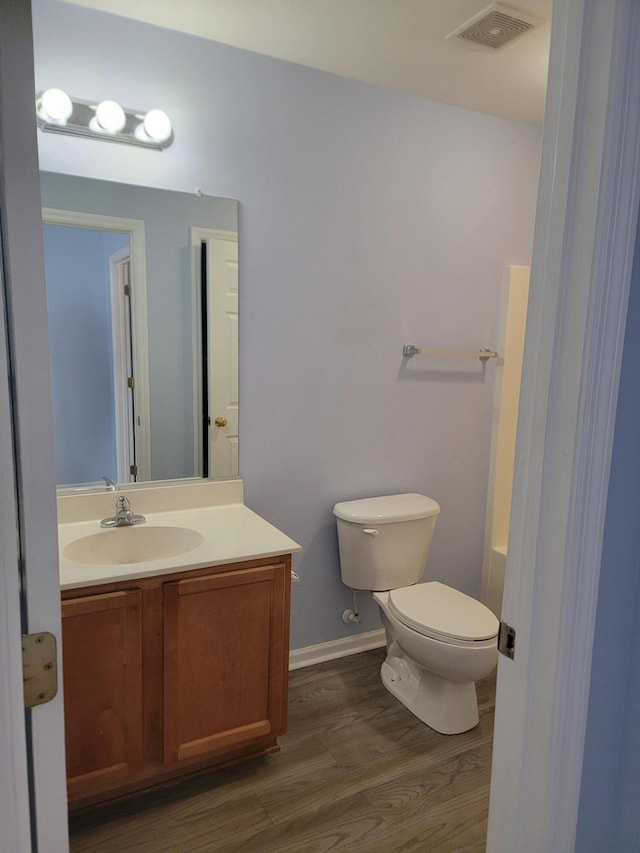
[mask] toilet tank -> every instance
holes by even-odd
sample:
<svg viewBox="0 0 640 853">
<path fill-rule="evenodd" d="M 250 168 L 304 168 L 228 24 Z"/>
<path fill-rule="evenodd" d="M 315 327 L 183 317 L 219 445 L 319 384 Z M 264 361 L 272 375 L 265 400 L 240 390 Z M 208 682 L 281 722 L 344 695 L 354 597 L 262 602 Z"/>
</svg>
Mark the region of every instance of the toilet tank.
<svg viewBox="0 0 640 853">
<path fill-rule="evenodd" d="M 422 576 L 433 535 L 435 524 L 440 508 L 435 500 L 421 494 L 400 494 L 336 503 L 333 512 L 337 519 L 337 526 L 342 580 L 349 588 L 376 591 L 393 589 L 417 583 Z"/>
</svg>

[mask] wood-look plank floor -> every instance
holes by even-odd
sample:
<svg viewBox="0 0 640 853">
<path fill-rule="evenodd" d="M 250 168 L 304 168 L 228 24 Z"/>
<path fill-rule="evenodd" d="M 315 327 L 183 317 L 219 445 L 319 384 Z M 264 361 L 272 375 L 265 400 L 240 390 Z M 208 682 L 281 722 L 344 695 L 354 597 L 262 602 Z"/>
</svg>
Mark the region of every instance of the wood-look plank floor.
<svg viewBox="0 0 640 853">
<path fill-rule="evenodd" d="M 72 853 L 193 853 L 324 853 L 331 850 L 358 853 L 474 853 L 485 849 L 494 710 L 495 675 L 478 684 L 480 723 L 473 731 L 455 736 L 439 735 L 420 722 L 384 689 L 378 674 L 385 650 L 379 649 L 290 673 L 289 733 L 281 738 L 280 752 L 73 818 L 70 825 Z"/>
</svg>

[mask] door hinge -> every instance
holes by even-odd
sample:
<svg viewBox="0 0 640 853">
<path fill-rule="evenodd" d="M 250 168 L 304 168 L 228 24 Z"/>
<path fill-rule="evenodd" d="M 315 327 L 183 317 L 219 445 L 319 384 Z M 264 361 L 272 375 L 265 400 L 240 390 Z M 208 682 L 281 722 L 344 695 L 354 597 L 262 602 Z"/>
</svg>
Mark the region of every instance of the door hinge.
<svg viewBox="0 0 640 853">
<path fill-rule="evenodd" d="M 137 465 L 130 465 L 130 475 L 135 476 L 137 476 L 138 472 L 138 470 Z"/>
<path fill-rule="evenodd" d="M 130 389 L 134 389 L 135 385 L 135 381 L 133 376 L 127 378 L 127 387 Z"/>
<path fill-rule="evenodd" d="M 57 665 L 57 645 L 55 636 L 48 632 L 40 632 L 22 636 L 23 678 L 25 708 L 30 708 L 50 701 L 56 696 L 58 688 Z"/>
<path fill-rule="evenodd" d="M 500 624 L 498 636 L 498 651 L 509 659 L 513 660 L 515 653 L 516 630 L 505 622 L 501 622 Z"/>
<path fill-rule="evenodd" d="M 129 297 L 131 292 L 130 286 L 129 284 L 125 284 L 123 288 L 124 290 L 124 295 L 127 297 Z"/>
</svg>

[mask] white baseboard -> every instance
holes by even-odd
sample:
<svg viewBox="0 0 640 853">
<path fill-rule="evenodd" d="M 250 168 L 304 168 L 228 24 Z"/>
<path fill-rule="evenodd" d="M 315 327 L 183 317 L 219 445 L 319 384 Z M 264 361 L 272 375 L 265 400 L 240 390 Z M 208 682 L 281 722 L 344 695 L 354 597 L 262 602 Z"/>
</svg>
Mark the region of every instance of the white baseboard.
<svg viewBox="0 0 640 853">
<path fill-rule="evenodd" d="M 385 643 L 385 630 L 382 628 L 360 634 L 290 651 L 289 660 L 289 671 L 314 665 L 323 662 L 355 654 L 376 648 L 384 647 Z"/>
</svg>

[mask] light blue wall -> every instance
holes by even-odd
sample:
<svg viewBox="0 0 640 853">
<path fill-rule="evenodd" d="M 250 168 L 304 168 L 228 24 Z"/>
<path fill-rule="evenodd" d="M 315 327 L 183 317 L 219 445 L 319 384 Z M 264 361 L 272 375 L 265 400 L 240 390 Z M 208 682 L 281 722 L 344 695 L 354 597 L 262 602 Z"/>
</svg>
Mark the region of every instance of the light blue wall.
<svg viewBox="0 0 640 853">
<path fill-rule="evenodd" d="M 304 545 L 296 562 L 303 584 L 292 592 L 292 648 L 300 647 L 379 627 L 376 609 L 364 597 L 362 627 L 345 626 L 340 619 L 352 596 L 341 584 L 332 506 L 337 500 L 412 490 L 434 496 L 442 506 L 427 573 L 477 597 L 480 592 L 495 364 L 417 358 L 405 365 L 400 353 L 404 343 L 438 347 L 493 347 L 497 339 L 501 283 L 505 265 L 530 263 L 541 129 L 367 85 L 281 61 L 52 0 L 34 0 L 37 87 L 61 86 L 79 98 L 114 98 L 133 108 L 163 107 L 173 119 L 176 142 L 164 153 L 39 133 L 41 167 L 47 170 L 211 194 L 240 199 L 240 464 L 247 504 Z"/>
<path fill-rule="evenodd" d="M 168 479 L 194 476 L 194 387 L 190 228 L 196 226 L 237 232 L 237 203 L 231 199 L 199 197 L 194 193 L 189 194 L 41 172 L 42 206 L 140 220 L 145 223 L 149 352 L 151 460 L 152 479 Z"/>
<path fill-rule="evenodd" d="M 56 474 L 58 484 L 73 484 L 97 481 L 104 475 L 117 479 L 115 436 L 112 330 L 108 258 L 111 254 L 128 245 L 128 236 L 94 230 L 45 224 L 44 241 L 52 380 Z"/>
<path fill-rule="evenodd" d="M 629 853 L 640 850 L 640 486 L 640 395 L 637 388 L 640 371 L 640 228 L 637 237 L 630 299 L 626 327 L 601 567 L 588 716 L 576 849 L 580 853 Z"/>
</svg>

